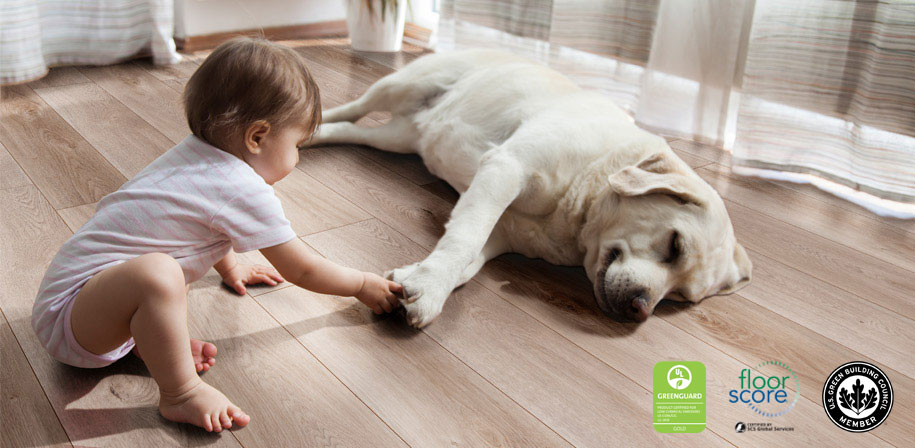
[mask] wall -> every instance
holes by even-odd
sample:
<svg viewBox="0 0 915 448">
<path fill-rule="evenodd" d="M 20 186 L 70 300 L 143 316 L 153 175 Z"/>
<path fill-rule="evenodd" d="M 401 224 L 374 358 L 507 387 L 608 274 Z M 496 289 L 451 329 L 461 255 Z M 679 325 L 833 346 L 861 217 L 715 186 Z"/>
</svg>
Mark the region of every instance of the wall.
<svg viewBox="0 0 915 448">
<path fill-rule="evenodd" d="M 260 0 L 256 1 L 242 0 L 175 0 L 175 36 L 181 38 L 188 36 L 197 36 L 223 32 L 292 25 L 344 20 L 346 16 L 346 0 Z M 412 11 L 408 12 L 407 20 L 425 28 L 437 29 L 438 13 L 433 11 L 435 0 L 411 0 Z"/>
</svg>

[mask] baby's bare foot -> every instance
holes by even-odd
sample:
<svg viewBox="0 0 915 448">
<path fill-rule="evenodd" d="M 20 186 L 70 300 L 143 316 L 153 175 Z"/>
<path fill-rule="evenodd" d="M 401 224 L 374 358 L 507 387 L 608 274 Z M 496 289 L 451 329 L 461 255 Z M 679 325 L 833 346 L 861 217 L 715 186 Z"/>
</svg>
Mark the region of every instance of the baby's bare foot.
<svg viewBox="0 0 915 448">
<path fill-rule="evenodd" d="M 159 409 L 163 417 L 172 421 L 192 424 L 204 428 L 209 432 L 213 431 L 218 432 L 235 426 L 242 427 L 248 424 L 251 418 L 233 404 L 219 391 L 200 380 L 186 392 L 173 396 L 161 391 Z"/>
<path fill-rule="evenodd" d="M 215 345 L 211 343 L 194 339 L 190 339 L 190 343 L 191 351 L 195 366 L 195 368 L 198 373 L 208 371 L 215 363 L 215 357 L 217 353 L 217 349 Z M 143 359 L 137 347 L 134 347 L 133 352 L 138 358 Z"/>
<path fill-rule="evenodd" d="M 216 363 L 215 357 L 217 353 L 217 349 L 215 345 L 211 343 L 194 339 L 190 339 L 191 351 L 194 361 L 196 370 L 198 373 L 208 371 L 210 367 Z"/>
</svg>

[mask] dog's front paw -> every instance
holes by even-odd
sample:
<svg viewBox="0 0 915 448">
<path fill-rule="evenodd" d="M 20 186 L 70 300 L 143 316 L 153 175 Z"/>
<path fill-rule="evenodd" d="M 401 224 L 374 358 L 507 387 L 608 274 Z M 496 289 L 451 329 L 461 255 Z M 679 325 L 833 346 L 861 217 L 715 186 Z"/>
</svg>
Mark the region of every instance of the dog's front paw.
<svg viewBox="0 0 915 448">
<path fill-rule="evenodd" d="M 391 270 L 385 272 L 383 276 L 388 279 L 395 282 L 400 284 L 409 277 L 419 266 L 419 262 L 415 263 Z"/>
<path fill-rule="evenodd" d="M 449 285 L 449 280 L 435 274 L 435 271 L 419 263 L 415 263 L 386 273 L 389 278 L 403 286 L 403 302 L 407 315 L 407 320 L 409 324 L 417 328 L 422 328 L 432 322 L 441 312 L 444 304 L 452 289 Z"/>
<path fill-rule="evenodd" d="M 430 324 L 441 314 L 445 299 L 434 299 L 428 296 L 423 296 L 425 297 L 411 303 L 404 303 L 403 305 L 406 312 L 406 319 L 408 324 L 418 329 L 420 329 Z"/>
</svg>

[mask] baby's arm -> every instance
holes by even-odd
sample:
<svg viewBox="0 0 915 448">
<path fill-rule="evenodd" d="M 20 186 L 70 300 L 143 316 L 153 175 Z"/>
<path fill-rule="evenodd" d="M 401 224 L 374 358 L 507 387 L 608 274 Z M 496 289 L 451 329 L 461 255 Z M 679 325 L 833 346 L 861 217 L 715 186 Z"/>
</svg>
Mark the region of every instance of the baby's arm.
<svg viewBox="0 0 915 448">
<path fill-rule="evenodd" d="M 354 296 L 378 313 L 390 312 L 400 304 L 394 293 L 402 291 L 401 286 L 377 275 L 338 265 L 322 257 L 311 254 L 301 240 L 295 238 L 285 243 L 263 249 L 260 251 L 283 277 L 291 281 L 298 286 L 319 293 L 343 296 Z"/>
</svg>

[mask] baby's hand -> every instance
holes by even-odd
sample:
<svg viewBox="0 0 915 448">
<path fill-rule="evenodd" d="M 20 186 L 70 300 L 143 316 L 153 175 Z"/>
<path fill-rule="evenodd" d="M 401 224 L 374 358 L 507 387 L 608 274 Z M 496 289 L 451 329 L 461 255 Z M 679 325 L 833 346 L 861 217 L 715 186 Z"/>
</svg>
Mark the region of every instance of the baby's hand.
<svg viewBox="0 0 915 448">
<path fill-rule="evenodd" d="M 395 293 L 402 292 L 402 286 L 396 283 L 383 278 L 376 274 L 363 272 L 363 285 L 361 290 L 354 296 L 359 300 L 373 310 L 376 314 L 380 314 L 384 312 L 390 312 L 399 306 L 399 301 Z"/>
<path fill-rule="evenodd" d="M 284 281 L 282 277 L 274 268 L 265 266 L 238 264 L 223 276 L 223 282 L 235 290 L 238 294 L 243 295 L 247 292 L 245 285 L 256 284 L 266 284 L 272 286 Z"/>
</svg>

